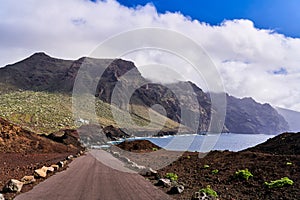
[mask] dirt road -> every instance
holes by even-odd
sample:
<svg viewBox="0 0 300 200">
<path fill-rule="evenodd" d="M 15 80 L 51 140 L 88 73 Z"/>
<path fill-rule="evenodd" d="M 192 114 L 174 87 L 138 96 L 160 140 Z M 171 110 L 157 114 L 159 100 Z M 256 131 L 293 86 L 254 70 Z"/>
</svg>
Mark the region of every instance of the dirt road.
<svg viewBox="0 0 300 200">
<path fill-rule="evenodd" d="M 33 188 L 34 189 L 15 198 L 17 200 L 99 200 L 172 200 L 169 196 L 155 187 L 141 176 L 125 168 L 121 162 L 106 152 L 101 150 L 94 150 L 76 159 L 70 164 L 68 169 L 51 177 Z M 114 166 L 112 168 L 108 166 Z"/>
</svg>

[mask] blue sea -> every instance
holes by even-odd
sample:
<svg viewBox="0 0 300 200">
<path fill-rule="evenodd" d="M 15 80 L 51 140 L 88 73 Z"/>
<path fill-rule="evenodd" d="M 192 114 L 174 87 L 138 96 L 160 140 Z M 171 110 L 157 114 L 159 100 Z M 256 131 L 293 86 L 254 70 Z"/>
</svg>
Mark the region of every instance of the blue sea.
<svg viewBox="0 0 300 200">
<path fill-rule="evenodd" d="M 184 151 L 210 152 L 208 151 L 212 150 L 223 150 L 238 151 L 243 150 L 256 145 L 262 143 L 275 136 L 276 135 L 254 134 L 246 134 L 226 133 L 221 134 L 217 134 L 197 135 L 178 135 L 174 136 L 154 137 L 144 137 L 130 138 L 125 140 L 142 140 L 146 139 L 159 146 L 167 150 Z"/>
</svg>

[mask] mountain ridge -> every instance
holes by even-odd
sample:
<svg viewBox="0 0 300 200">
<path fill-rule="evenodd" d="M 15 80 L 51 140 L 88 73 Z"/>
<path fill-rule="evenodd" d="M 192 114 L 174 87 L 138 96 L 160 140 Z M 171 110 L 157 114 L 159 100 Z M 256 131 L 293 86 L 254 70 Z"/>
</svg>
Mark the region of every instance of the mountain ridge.
<svg viewBox="0 0 300 200">
<path fill-rule="evenodd" d="M 169 118 L 176 122 L 181 123 L 189 127 L 196 128 L 197 132 L 207 131 L 209 126 L 211 114 L 211 105 L 210 96 L 192 82 L 183 81 L 166 85 L 149 83 L 149 81 L 142 76 L 133 62 L 120 59 L 99 59 L 84 57 L 74 60 L 63 60 L 51 57 L 44 53 L 39 52 L 23 60 L 0 69 L 0 83 L 3 85 L 9 85 L 17 89 L 38 91 L 71 93 L 79 71 L 85 75 L 85 84 L 89 87 L 93 85 L 97 86 L 94 95 L 105 102 L 109 103 L 118 103 L 119 108 L 125 109 L 126 105 L 126 98 L 132 104 L 140 105 L 148 107 L 158 104 L 163 106 L 166 113 L 158 108 L 157 113 L 165 114 Z M 239 99 L 226 94 L 227 102 L 228 100 L 224 131 L 239 133 L 255 133 L 276 134 L 288 130 L 288 124 L 284 118 L 272 107 L 268 104 L 260 104 L 249 98 Z M 199 121 L 188 120 L 182 121 L 180 102 L 184 102 L 186 112 L 190 119 L 194 119 L 193 116 L 200 116 Z M 131 97 L 130 89 L 135 89 Z M 194 94 L 199 106 L 192 97 Z M 117 102 L 111 101 L 117 99 Z M 188 90 L 192 87 L 192 91 Z M 177 97 L 175 93 L 180 95 Z M 111 97 L 115 94 L 114 98 Z"/>
</svg>

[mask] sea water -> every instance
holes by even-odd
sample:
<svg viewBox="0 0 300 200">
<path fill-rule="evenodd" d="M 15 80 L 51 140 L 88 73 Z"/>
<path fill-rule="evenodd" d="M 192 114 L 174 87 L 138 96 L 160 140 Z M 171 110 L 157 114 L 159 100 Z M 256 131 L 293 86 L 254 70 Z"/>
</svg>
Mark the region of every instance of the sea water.
<svg viewBox="0 0 300 200">
<path fill-rule="evenodd" d="M 264 142 L 270 138 L 274 137 L 276 135 L 254 134 L 247 134 L 225 133 L 220 134 L 196 135 L 195 134 L 185 135 L 167 136 L 161 137 L 148 137 L 130 138 L 126 140 L 148 140 L 157 145 L 163 148 L 168 150 L 183 151 L 190 151 L 207 152 L 211 150 L 222 150 L 239 151 L 256 145 Z"/>
</svg>

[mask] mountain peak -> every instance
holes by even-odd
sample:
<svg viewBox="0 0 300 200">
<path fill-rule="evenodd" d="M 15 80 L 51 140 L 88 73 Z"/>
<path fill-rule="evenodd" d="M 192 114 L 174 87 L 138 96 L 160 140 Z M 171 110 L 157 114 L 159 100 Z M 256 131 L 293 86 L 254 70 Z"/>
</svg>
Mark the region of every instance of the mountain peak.
<svg viewBox="0 0 300 200">
<path fill-rule="evenodd" d="M 37 52 L 33 54 L 29 57 L 46 57 L 48 58 L 51 57 L 44 52 Z"/>
</svg>

